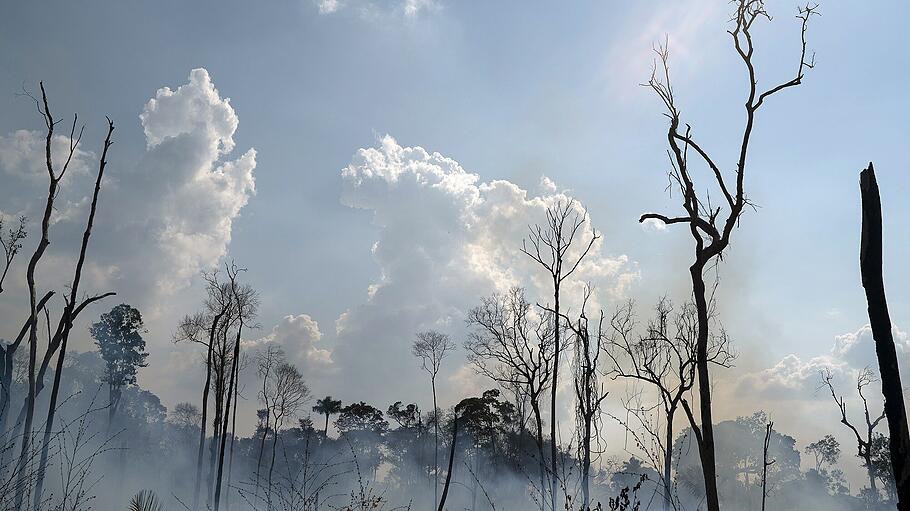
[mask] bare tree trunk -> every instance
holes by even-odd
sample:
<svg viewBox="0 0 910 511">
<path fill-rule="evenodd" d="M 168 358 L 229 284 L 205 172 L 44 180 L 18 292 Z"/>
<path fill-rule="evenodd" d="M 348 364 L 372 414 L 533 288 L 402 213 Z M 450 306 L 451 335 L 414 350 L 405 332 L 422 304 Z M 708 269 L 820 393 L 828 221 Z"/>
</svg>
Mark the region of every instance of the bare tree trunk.
<svg viewBox="0 0 910 511">
<path fill-rule="evenodd" d="M 202 410 L 199 443 L 197 457 L 193 507 L 193 511 L 198 510 L 200 487 L 201 489 L 202 471 L 204 457 L 205 435 L 207 427 L 207 413 L 208 399 L 210 390 L 215 330 L 217 327 L 222 315 L 218 314 L 213 319 L 209 334 L 209 343 L 207 352 L 206 373 L 206 379 L 203 392 Z"/>
<path fill-rule="evenodd" d="M 233 354 L 233 359 L 226 399 L 226 404 L 219 448 L 217 468 L 217 476 L 215 484 L 214 503 L 214 510 L 218 511 L 220 506 L 224 461 L 224 455 L 226 444 L 226 440 L 228 429 L 228 417 L 231 412 L 231 399 L 234 392 L 233 388 L 236 383 L 239 364 L 240 341 L 241 337 L 242 325 L 237 331 Z"/>
<path fill-rule="evenodd" d="M 535 417 L 536 429 L 536 438 L 535 440 L 538 451 L 538 462 L 540 474 L 540 484 L 541 498 L 540 502 L 541 510 L 544 511 L 546 507 L 547 493 L 547 487 L 546 466 L 544 448 L 542 418 L 539 403 L 532 399 L 532 411 Z"/>
<path fill-rule="evenodd" d="M 271 412 L 267 406 L 266 411 L 267 414 L 266 419 L 266 423 L 260 441 L 259 452 L 257 460 L 256 477 L 256 495 L 258 496 L 261 474 L 262 459 L 263 455 L 266 438 L 268 434 L 269 424 L 270 424 Z"/>
<path fill-rule="evenodd" d="M 715 447 L 713 432 L 713 424 L 708 352 L 709 330 L 708 306 L 706 296 L 706 289 L 703 277 L 704 264 L 698 261 L 690 269 L 693 285 L 694 299 L 696 307 L 698 323 L 697 350 L 696 364 L 698 381 L 699 399 L 699 407 L 702 435 L 699 444 L 699 454 L 702 466 L 705 485 L 706 506 L 709 511 L 720 511 L 716 474 Z"/>
<path fill-rule="evenodd" d="M 236 432 L 236 425 L 237 411 L 239 403 L 239 376 L 237 382 L 234 386 L 234 407 L 232 413 L 231 438 L 229 452 L 230 452 L 229 457 L 227 477 L 227 485 L 230 489 L 232 479 L 232 471 Z M 226 509 L 230 511 L 230 490 L 229 490 L 225 498 Z"/>
<path fill-rule="evenodd" d="M 898 363 L 884 287 L 882 271 L 882 216 L 880 194 L 871 161 L 868 168 L 861 172 L 860 181 L 862 200 L 862 228 L 860 262 L 863 286 L 865 290 L 869 316 L 875 342 L 884 399 L 884 409 L 889 425 L 889 443 L 891 462 L 897 493 L 897 507 L 901 510 L 910 509 L 910 438 Z"/>
<path fill-rule="evenodd" d="M 551 461 L 551 510 L 556 511 L 557 507 L 558 476 L 557 433 L 557 417 L 556 413 L 557 405 L 557 397 L 558 377 L 561 345 L 560 318 L 560 287 L 561 281 L 557 275 L 553 277 L 554 286 L 554 361 L 551 388 L 550 413 Z"/>
<path fill-rule="evenodd" d="M 439 468 L 438 453 L 439 427 L 438 429 L 439 419 L 435 381 L 435 374 L 431 378 L 431 383 L 433 398 L 434 430 L 434 502 L 439 502 L 438 487 L 438 472 Z"/>
<path fill-rule="evenodd" d="M 448 464 L 448 468 L 442 494 L 436 511 L 444 511 L 445 502 L 447 498 L 448 492 L 451 482 L 453 471 L 457 440 L 458 424 L 458 414 L 459 408 L 457 405 L 454 410 L 452 440 Z"/>
<path fill-rule="evenodd" d="M 583 511 L 589 511 L 590 499 L 590 484 L 591 450 L 590 446 L 591 438 L 591 425 L 590 421 L 586 421 L 585 426 L 584 437 L 586 445 L 583 448 L 582 475 Z"/>
<path fill-rule="evenodd" d="M 769 422 L 766 427 L 766 433 L 764 441 L 763 456 L 762 487 L 761 511 L 765 511 L 766 505 L 766 498 L 768 493 L 767 486 L 767 476 L 768 468 L 776 462 L 768 458 L 771 435 L 772 435 L 773 422 Z"/>
<path fill-rule="evenodd" d="M 3 350 L 3 372 L 0 381 L 2 388 L 0 392 L 0 471 L 5 472 L 8 467 L 8 458 L 12 453 L 16 435 L 13 431 L 19 428 L 19 420 L 11 430 L 7 432 L 7 427 L 11 398 L 12 377 L 15 353 L 31 326 L 32 318 L 30 317 L 23 325 L 15 341 Z M 46 304 L 53 295 L 54 291 L 48 291 L 39 302 L 37 308 L 39 313 L 43 310 Z M 0 473 L 0 477 L 6 477 L 5 473 Z"/>
<path fill-rule="evenodd" d="M 673 502 L 672 499 L 672 488 L 671 475 L 673 447 L 673 433 L 674 409 L 668 409 L 666 416 L 666 431 L 664 451 L 663 476 L 664 482 L 664 511 L 671 511 Z"/>
<path fill-rule="evenodd" d="M 105 168 L 107 163 L 106 159 L 108 150 L 112 143 L 111 139 L 114 128 L 113 122 L 108 118 L 108 131 L 104 143 L 90 209 L 72 284 L 69 302 L 64 310 L 63 327 L 49 405 L 45 429 L 34 497 L 34 510 L 39 511 L 47 462 L 50 439 L 53 428 L 61 379 L 69 334 L 72 328 L 74 307 L 75 308 L 82 271 L 91 234 Z"/>
<path fill-rule="evenodd" d="M 269 469 L 267 480 L 267 505 L 270 510 L 271 507 L 272 481 L 276 455 L 279 430 L 279 420 L 276 418 L 273 434 L 272 448 Z"/>
<path fill-rule="evenodd" d="M 222 422 L 226 419 L 223 417 L 224 409 L 223 411 L 225 397 L 224 394 L 224 365 L 225 363 L 223 359 L 215 362 L 221 366 L 220 373 L 216 370 L 215 390 L 214 395 L 215 401 L 213 427 L 213 436 L 210 443 L 209 450 L 209 471 L 207 481 L 207 508 L 213 508 L 212 500 L 214 496 L 216 467 L 218 459 L 218 448 L 221 435 Z"/>
<path fill-rule="evenodd" d="M 56 175 L 53 166 L 51 152 L 55 123 L 49 108 L 46 93 L 41 81 L 42 100 L 44 108 L 42 112 L 44 116 L 47 129 L 45 148 L 46 165 L 49 176 L 48 192 L 41 227 L 41 238 L 28 264 L 26 276 L 29 295 L 30 311 L 28 381 L 28 389 L 25 401 L 26 411 L 20 453 L 17 465 L 17 478 L 15 498 L 15 507 L 21 510 L 26 486 L 26 465 L 30 456 L 35 398 L 35 370 L 37 355 L 38 331 L 38 317 L 35 274 L 38 263 L 43 256 L 49 244 L 49 229 L 51 216 L 60 178 L 65 171 L 61 172 L 61 176 Z M 71 134 L 71 155 L 74 148 Z M 74 118 L 73 133 L 76 124 Z"/>
</svg>

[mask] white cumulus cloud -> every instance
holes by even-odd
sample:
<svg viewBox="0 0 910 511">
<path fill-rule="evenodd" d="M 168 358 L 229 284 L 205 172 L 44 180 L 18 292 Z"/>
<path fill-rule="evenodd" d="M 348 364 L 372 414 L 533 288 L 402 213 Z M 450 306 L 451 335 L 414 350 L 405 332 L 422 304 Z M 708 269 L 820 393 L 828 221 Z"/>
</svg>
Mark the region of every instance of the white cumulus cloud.
<svg viewBox="0 0 910 511">
<path fill-rule="evenodd" d="M 369 211 L 380 232 L 371 252 L 380 274 L 369 287 L 363 303 L 346 311 L 336 322 L 335 362 L 364 398 L 371 398 L 368 381 L 387 381 L 392 387 L 377 399 L 401 392 L 394 399 L 414 399 L 420 388 L 407 383 L 422 376 L 409 349 L 416 332 L 430 328 L 448 332 L 459 345 L 464 338 L 466 313 L 484 295 L 516 285 L 528 286 L 530 295 L 545 302 L 549 283 L 539 267 L 520 251 L 521 241 L 528 233 L 528 225 L 544 221 L 546 208 L 569 197 L 553 192 L 535 196 L 509 181 L 482 181 L 479 176 L 462 168 L 456 160 L 418 147 L 402 147 L 392 136 L 384 136 L 376 147 L 359 149 L 343 172 L 342 204 Z M 593 281 L 605 296 L 619 296 L 637 276 L 637 267 L 622 254 L 608 254 L 603 237 L 599 238 L 575 276 L 564 284 L 564 294 L 568 303 L 581 296 L 582 282 Z M 572 255 L 577 255 L 592 234 L 590 221 L 585 226 Z M 458 354 L 448 363 L 453 375 L 463 362 Z"/>
<path fill-rule="evenodd" d="M 332 362 L 331 353 L 318 345 L 322 335 L 317 322 L 306 314 L 284 316 L 280 323 L 273 327 L 270 333 L 263 337 L 246 343 L 249 348 L 256 349 L 269 345 L 279 346 L 287 355 L 290 360 L 303 370 L 305 375 L 324 373 L 332 368 Z"/>
<path fill-rule="evenodd" d="M 805 361 L 795 354 L 788 355 L 773 366 L 764 370 L 744 375 L 740 380 L 739 391 L 746 393 L 757 393 L 772 399 L 801 399 L 828 398 L 827 391 L 821 393 L 817 392 L 822 381 L 821 376 L 822 371 L 830 371 L 835 378 L 835 385 L 841 388 L 849 388 L 854 384 L 857 373 L 867 367 L 878 373 L 878 364 L 870 325 L 866 324 L 855 331 L 836 336 L 829 353 L 809 359 Z M 906 333 L 893 326 L 892 330 L 900 364 L 905 367 L 910 361 L 910 339 Z"/>
</svg>

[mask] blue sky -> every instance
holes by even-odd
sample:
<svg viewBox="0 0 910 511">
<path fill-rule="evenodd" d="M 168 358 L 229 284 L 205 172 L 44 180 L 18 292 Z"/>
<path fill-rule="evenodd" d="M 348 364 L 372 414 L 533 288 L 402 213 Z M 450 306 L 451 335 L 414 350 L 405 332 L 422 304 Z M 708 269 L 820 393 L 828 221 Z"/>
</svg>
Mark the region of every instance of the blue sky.
<svg viewBox="0 0 910 511">
<path fill-rule="evenodd" d="M 596 228 L 604 233 L 604 260 L 626 257 L 626 268 L 603 278 L 606 289 L 625 273 L 637 278 L 603 303 L 634 296 L 644 307 L 665 293 L 684 300 L 691 241 L 684 231 L 643 229 L 635 220 L 644 211 L 674 212 L 678 206 L 666 193 L 665 121 L 657 98 L 640 84 L 649 78 L 652 45 L 668 37 L 677 98 L 696 135 L 726 169 L 732 167 L 743 116 L 745 74 L 725 32 L 728 3 L 705 0 L 638 2 L 370 2 L 349 0 L 332 9 L 311 0 L 268 2 L 35 2 L 10 4 L 0 23 L 0 136 L 42 127 L 31 104 L 15 93 L 44 79 L 58 113 L 79 112 L 87 124 L 85 150 L 98 151 L 105 113 L 118 122 L 110 172 L 155 174 L 139 114 L 159 88 L 184 86 L 192 69 L 204 68 L 219 94 L 216 106 L 228 98 L 237 120 L 233 152 L 217 156 L 222 163 L 255 148 L 255 193 L 230 218 L 227 244 L 199 261 L 234 258 L 250 269 L 249 280 L 262 292 L 261 337 L 286 335 L 275 329 L 301 314 L 318 323 L 317 353 L 332 352 L 342 342 L 379 342 L 377 366 L 410 367 L 380 393 L 346 376 L 368 370 L 336 353 L 332 371 L 310 373 L 313 390 L 353 399 L 424 400 L 407 382 L 422 375 L 407 353 L 409 338 L 394 325 L 406 310 L 357 311 L 384 306 L 369 299 L 370 286 L 382 286 L 384 274 L 399 276 L 399 292 L 433 293 L 432 287 L 406 284 L 408 272 L 392 265 L 408 260 L 370 253 L 375 243 L 390 253 L 412 254 L 411 241 L 394 235 L 445 224 L 409 222 L 429 213 L 410 209 L 391 226 L 374 221 L 380 210 L 396 203 L 435 207 L 431 199 L 414 200 L 381 186 L 366 193 L 341 176 L 361 148 L 381 148 L 387 134 L 402 148 L 417 147 L 449 157 L 484 183 L 506 180 L 535 197 L 544 174 L 586 206 Z M 800 358 L 779 390 L 733 385 L 721 418 L 751 411 L 781 392 L 796 395 L 817 385 L 808 361 L 831 354 L 836 336 L 858 332 L 867 321 L 858 271 L 859 211 L 858 172 L 870 159 L 875 162 L 885 204 L 886 276 L 893 321 L 902 329 L 908 322 L 910 270 L 903 264 L 910 247 L 902 221 L 910 213 L 902 194 L 910 185 L 903 148 L 907 134 L 908 103 L 903 99 L 909 65 L 901 36 L 910 7 L 904 3 L 825 2 L 807 34 L 818 63 L 801 87 L 776 95 L 759 114 L 750 157 L 748 194 L 761 208 L 746 215 L 721 270 L 721 314 L 741 353 L 736 367 L 720 380 L 738 382 L 745 373 L 767 382 L 781 375 L 770 370 L 788 354 Z M 122 274 L 103 281 L 148 310 L 152 358 L 141 380 L 171 405 L 194 386 L 193 366 L 174 364 L 184 351 L 168 342 L 176 318 L 197 306 L 200 292 L 198 278 L 154 294 Z M 798 61 L 799 28 L 794 1 L 768 1 L 774 20 L 755 30 L 760 86 L 791 78 Z M 374 340 L 341 341 L 335 323 L 348 310 L 350 322 L 374 313 L 396 334 Z M 41 188 L 6 171 L 0 211 L 14 213 L 15 197 L 39 196 Z M 780 423 L 811 441 L 831 418 L 808 422 L 782 407 Z M 461 294 L 450 303 L 436 296 L 449 318 L 442 322 L 455 338 L 465 334 L 457 313 L 466 303 Z M 155 199 L 152 193 L 122 187 L 111 192 L 124 207 Z M 134 253 L 111 239 L 100 244 L 110 262 Z M 453 361 L 446 399 L 452 401 L 466 387 Z M 0 314 L 12 315 L 18 306 L 7 293 Z M 520 238 L 499 240 L 518 249 Z M 822 399 L 818 411 L 834 408 Z"/>
</svg>

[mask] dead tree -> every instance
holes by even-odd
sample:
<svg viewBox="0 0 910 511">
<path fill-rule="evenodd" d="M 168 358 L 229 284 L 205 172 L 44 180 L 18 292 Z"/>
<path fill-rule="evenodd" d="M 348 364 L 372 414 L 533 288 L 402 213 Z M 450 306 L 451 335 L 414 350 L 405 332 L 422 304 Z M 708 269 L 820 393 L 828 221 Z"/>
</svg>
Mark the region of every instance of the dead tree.
<svg viewBox="0 0 910 511">
<path fill-rule="evenodd" d="M 62 168 L 56 170 L 52 158 L 52 143 L 56 125 L 60 122 L 55 120 L 50 110 L 44 85 L 41 81 L 42 101 L 36 101 L 39 111 L 44 118 L 46 129 L 45 158 L 49 181 L 48 190 L 43 217 L 41 223 L 41 238 L 29 261 L 26 276 L 28 288 L 30 308 L 28 341 L 29 351 L 28 378 L 28 388 L 25 403 L 26 412 L 20 452 L 16 469 L 18 479 L 22 480 L 24 476 L 31 443 L 35 396 L 35 378 L 38 336 L 38 314 L 35 276 L 36 268 L 50 243 L 49 234 L 50 221 L 60 181 L 68 169 L 82 136 L 83 128 L 79 133 L 78 138 L 74 138 L 78 118 L 74 116 L 70 137 L 69 153 Z M 18 509 L 22 507 L 24 484 L 17 484 L 15 502 Z"/>
<path fill-rule="evenodd" d="M 910 437 L 896 350 L 892 333 L 892 327 L 887 305 L 882 272 L 882 216 L 880 195 L 872 163 L 860 175 L 860 186 L 862 198 L 862 226 L 860 260 L 862 282 L 866 296 L 871 327 L 875 343 L 884 399 L 884 411 L 888 421 L 890 458 L 897 491 L 898 509 L 910 509 Z"/>
<path fill-rule="evenodd" d="M 3 287 L 3 283 L 14 260 L 18 254 L 22 247 L 22 240 L 27 237 L 26 224 L 28 219 L 24 216 L 20 216 L 18 220 L 18 226 L 9 228 L 5 235 L 3 232 L 4 227 L 4 219 L 0 215 L 0 243 L 4 252 L 3 268 L 0 272 L 0 295 L 4 291 Z"/>
<path fill-rule="evenodd" d="M 766 503 L 766 498 L 768 494 L 767 479 L 768 468 L 774 464 L 777 460 L 769 460 L 769 451 L 771 435 L 772 435 L 773 422 L 769 421 L 766 426 L 766 432 L 764 440 L 763 449 L 762 493 L 762 502 L 761 507 L 762 511 L 765 511 Z"/>
<path fill-rule="evenodd" d="M 756 115 L 767 99 L 778 92 L 801 84 L 806 70 L 814 66 L 814 58 L 807 60 L 806 33 L 809 20 L 817 7 L 808 5 L 799 9 L 797 17 L 801 20 L 801 48 L 794 78 L 760 92 L 753 59 L 752 25 L 760 18 L 771 19 L 765 9 L 763 0 L 736 0 L 731 34 L 736 52 L 746 67 L 748 86 L 745 108 L 746 119 L 738 145 L 735 169 L 732 177 L 724 173 L 709 152 L 696 142 L 689 124 L 681 125 L 681 113 L 675 102 L 674 92 L 669 77 L 667 46 L 657 47 L 660 70 L 656 65 L 648 84 L 661 100 L 669 120 L 667 138 L 672 169 L 669 173 L 671 185 L 680 192 L 684 213 L 678 216 L 649 213 L 641 215 L 639 222 L 651 220 L 666 224 L 686 224 L 695 243 L 694 260 L 689 268 L 694 301 L 698 318 L 697 367 L 699 406 L 702 433 L 698 446 L 703 469 L 706 489 L 706 504 L 708 511 L 719 511 L 716 476 L 710 376 L 707 353 L 709 341 L 708 292 L 705 280 L 705 270 L 716 264 L 730 243 L 732 233 L 746 206 L 751 206 L 744 189 L 748 153 Z M 722 198 L 718 206 L 700 191 L 688 161 L 689 152 L 694 152 L 697 160 L 710 169 L 715 186 Z"/>
<path fill-rule="evenodd" d="M 272 407 L 271 412 L 274 422 L 269 470 L 267 478 L 267 502 L 271 505 L 271 494 L 273 487 L 273 475 L 277 451 L 277 446 L 281 430 L 286 423 L 296 417 L 298 412 L 311 397 L 311 393 L 298 369 L 292 364 L 285 362 L 279 362 L 272 372 L 270 381 L 267 383 L 268 391 L 271 396 Z"/>
<path fill-rule="evenodd" d="M 456 405 L 453 411 L 452 426 L 452 436 L 448 464 L 448 468 L 441 498 L 439 499 L 437 511 L 444 511 L 447 498 L 452 479 L 454 468 L 454 460 L 456 452 L 456 448 L 458 433 L 459 412 L 463 407 L 466 400 L 463 400 Z"/>
<path fill-rule="evenodd" d="M 225 405 L 220 435 L 220 445 L 217 458 L 217 473 L 214 494 L 214 510 L 218 511 L 220 507 L 224 465 L 226 441 L 229 430 L 229 418 L 231 414 L 232 397 L 236 394 L 236 389 L 239 375 L 241 338 L 244 326 L 249 324 L 256 314 L 259 302 L 256 292 L 248 285 L 242 285 L 238 283 L 239 272 L 246 271 L 232 263 L 226 266 L 226 273 L 228 277 L 230 290 L 237 321 L 236 332 L 231 360 L 230 375 L 227 388 Z"/>
<path fill-rule="evenodd" d="M 662 298 L 655 307 L 654 314 L 643 334 L 636 335 L 634 305 L 631 301 L 618 308 L 610 320 L 610 337 L 606 352 L 611 362 L 609 373 L 612 379 L 620 378 L 636 381 L 652 387 L 657 391 L 664 424 L 662 433 L 657 427 L 646 427 L 646 431 L 658 448 L 651 456 L 654 467 L 661 475 L 661 482 L 665 511 L 675 507 L 672 472 L 674 425 L 677 412 L 682 409 L 696 438 L 703 434 L 687 398 L 696 385 L 698 333 L 698 316 L 694 304 L 688 302 L 676 311 L 670 299 Z M 720 367 L 730 367 L 735 357 L 723 326 L 715 325 L 710 334 L 707 355 L 709 364 Z M 715 314 L 713 303 L 709 311 L 709 318 L 714 320 Z M 645 445 L 644 439 L 637 439 L 641 445 Z"/>
<path fill-rule="evenodd" d="M 75 269 L 75 274 L 70 287 L 70 296 L 63 311 L 61 336 L 59 342 L 57 358 L 44 433 L 33 503 L 34 511 L 39 511 L 46 468 L 57 406 L 60 384 L 63 371 L 69 336 L 72 329 L 74 317 L 74 308 L 78 300 L 78 291 L 88 246 L 91 236 L 101 188 L 102 181 L 107 163 L 107 154 L 112 143 L 111 139 L 114 128 L 113 122 L 108 118 L 108 131 L 104 142 L 90 208 Z M 47 351 L 51 353 L 51 345 Z M 47 367 L 43 364 L 42 369 Z"/>
<path fill-rule="evenodd" d="M 527 239 L 523 240 L 521 251 L 546 270 L 552 283 L 553 303 L 547 306 L 553 313 L 553 360 L 552 381 L 550 385 L 550 427 L 551 449 L 550 455 L 551 469 L 551 509 L 557 510 L 557 493 L 559 485 L 558 472 L 557 423 L 556 419 L 559 357 L 562 348 L 561 341 L 561 284 L 574 273 L 599 237 L 593 228 L 591 238 L 586 242 L 580 239 L 587 216 L 584 211 L 579 212 L 574 200 L 560 201 L 546 209 L 546 224 L 529 227 L 530 233 Z M 570 250 L 576 241 L 581 243 L 581 250 L 570 254 Z"/>
<path fill-rule="evenodd" d="M 482 300 L 480 305 L 470 310 L 467 321 L 472 330 L 464 346 L 468 354 L 468 359 L 477 372 L 502 385 L 516 388 L 518 394 L 526 399 L 532 410 L 535 428 L 534 441 L 536 445 L 540 475 L 541 508 L 545 508 L 547 489 L 541 399 L 551 382 L 554 356 L 552 322 L 548 315 L 536 318 L 522 288 L 514 287 L 504 294 L 496 293 Z"/>
<path fill-rule="evenodd" d="M 875 382 L 874 372 L 867 367 L 860 371 L 857 377 L 856 389 L 863 406 L 864 431 L 862 432 L 848 419 L 844 397 L 837 394 L 833 384 L 833 375 L 829 370 L 822 371 L 822 385 L 827 387 L 832 397 L 840 410 L 841 418 L 840 422 L 848 428 L 854 435 L 857 445 L 857 456 L 861 458 L 866 469 L 869 480 L 870 489 L 876 502 L 880 497 L 876 482 L 876 473 L 874 463 L 873 441 L 875 434 L 875 429 L 885 417 L 884 409 L 881 414 L 874 418 L 870 413 L 868 401 L 864 394 L 865 387 Z"/>
<path fill-rule="evenodd" d="M 438 430 L 439 414 L 435 382 L 441 367 L 442 360 L 456 347 L 447 335 L 433 331 L 417 333 L 417 337 L 412 346 L 412 354 L 421 360 L 422 368 L 430 375 L 433 401 L 434 433 L 434 502 L 438 501 L 438 447 L 439 437 Z"/>
<path fill-rule="evenodd" d="M 28 263 L 26 274 L 29 297 L 28 343 L 29 350 L 27 394 L 23 404 L 23 428 L 21 448 L 16 468 L 18 482 L 15 498 L 16 506 L 21 507 L 23 503 L 27 461 L 30 455 L 36 397 L 40 390 L 36 371 L 37 365 L 38 324 L 39 304 L 37 297 L 35 275 L 37 267 L 50 243 L 49 232 L 51 217 L 61 181 L 66 174 L 77 152 L 84 130 L 82 125 L 77 135 L 78 116 L 74 115 L 68 140 L 68 151 L 62 166 L 53 162 L 52 149 L 56 125 L 63 121 L 53 119 L 43 82 L 39 82 L 41 96 L 40 100 L 26 93 L 35 103 L 38 111 L 44 121 L 46 130 L 45 145 L 45 164 L 49 179 L 48 190 L 41 225 L 41 237 Z M 78 284 L 96 206 L 98 192 L 113 129 L 113 125 L 108 118 L 109 128 L 100 163 L 100 168 L 87 228 L 83 238 L 83 244 L 72 287 L 72 295 L 66 306 L 60 326 L 64 332 L 63 337 L 48 338 L 48 352 L 44 358 L 49 361 L 55 341 L 59 342 L 68 335 L 74 316 Z M 19 248 L 18 242 L 24 235 L 20 226 L 20 231 L 10 232 L 9 243 L 4 242 L 7 270 L 9 265 Z M 11 361 L 20 340 L 5 347 L 5 353 Z M 8 396 L 3 405 L 3 418 L 0 422 L 5 428 Z M 39 479 L 44 480 L 42 470 Z"/>
<path fill-rule="evenodd" d="M 2 371 L 0 375 L 0 384 L 2 388 L 0 394 L 0 438 L 2 442 L 0 446 L 0 471 L 5 471 L 8 466 L 8 456 L 11 456 L 17 433 L 13 431 L 8 431 L 7 425 L 9 415 L 13 377 L 15 369 L 15 356 L 19 347 L 30 329 L 34 319 L 30 316 L 22 326 L 15 340 L 11 343 L 0 346 L 3 352 Z M 36 308 L 39 313 L 43 311 L 47 303 L 55 293 L 49 290 L 38 303 Z M 17 429 L 22 420 L 17 420 L 13 429 Z M 22 408 L 24 416 L 25 407 L 24 403 Z M 6 475 L 0 473 L 0 478 Z"/>
<path fill-rule="evenodd" d="M 205 363 L 206 377 L 203 390 L 200 427 L 193 500 L 193 511 L 197 510 L 199 505 L 199 495 L 202 482 L 209 402 L 212 384 L 216 345 L 223 321 L 230 310 L 233 300 L 229 284 L 221 282 L 217 270 L 210 273 L 202 273 L 206 284 L 206 298 L 203 312 L 187 316 L 182 319 L 173 338 L 174 342 L 191 342 L 203 345 L 206 349 L 206 358 Z M 213 442 L 217 435 L 217 426 L 213 432 Z M 207 491 L 207 496 L 212 494 Z"/>
<path fill-rule="evenodd" d="M 262 459 L 266 441 L 271 423 L 273 397 L 270 391 L 269 382 L 272 381 L 274 368 L 279 364 L 285 361 L 285 356 L 280 347 L 272 345 L 268 345 L 256 355 L 257 365 L 257 375 L 262 383 L 262 386 L 259 392 L 259 400 L 266 407 L 262 410 L 264 413 L 265 421 L 262 431 L 257 459 L 257 464 L 255 478 L 255 495 L 258 496 L 261 475 Z"/>
<path fill-rule="evenodd" d="M 581 509 L 586 510 L 590 509 L 590 473 L 592 462 L 592 452 L 596 453 L 603 452 L 592 450 L 592 442 L 600 438 L 599 420 L 602 409 L 601 407 L 608 394 L 600 380 L 603 370 L 601 357 L 606 350 L 606 340 L 603 331 L 605 316 L 601 309 L 595 328 L 591 326 L 585 310 L 593 289 L 589 284 L 585 289 L 579 319 L 574 324 L 568 317 L 563 316 L 574 336 L 574 385 L 576 405 L 576 423 L 578 446 L 581 462 L 581 479 L 583 504 Z"/>
</svg>

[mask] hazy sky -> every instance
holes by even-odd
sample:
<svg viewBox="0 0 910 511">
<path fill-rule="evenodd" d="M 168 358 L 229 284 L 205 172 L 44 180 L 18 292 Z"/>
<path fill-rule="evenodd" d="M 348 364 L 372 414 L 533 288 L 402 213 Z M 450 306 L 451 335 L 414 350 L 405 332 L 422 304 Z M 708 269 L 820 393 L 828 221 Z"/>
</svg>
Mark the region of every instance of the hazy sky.
<svg viewBox="0 0 910 511">
<path fill-rule="evenodd" d="M 666 194 L 665 120 L 658 99 L 641 85 L 650 75 L 652 45 L 668 37 L 677 98 L 685 121 L 726 170 L 732 168 L 743 118 L 746 76 L 726 33 L 729 5 L 726 1 L 594 2 L 566 3 L 338 0 L 167 2 L 20 2 L 5 6 L 0 32 L 0 213 L 36 217 L 46 178 L 41 166 L 41 122 L 31 102 L 16 93 L 45 81 L 57 116 L 78 112 L 88 127 L 74 172 L 66 178 L 48 255 L 39 270 L 40 289 L 61 289 L 67 284 L 107 115 L 117 124 L 84 290 L 113 290 L 147 316 L 150 360 L 140 379 L 168 405 L 199 398 L 200 356 L 196 347 L 176 347 L 169 341 L 177 320 L 202 302 L 199 272 L 231 257 L 250 270 L 246 278 L 262 293 L 261 330 L 249 334 L 250 343 L 280 342 L 305 372 L 314 392 L 386 406 L 395 401 L 416 401 L 429 408 L 424 377 L 408 349 L 415 331 L 433 327 L 465 340 L 464 314 L 482 295 L 520 282 L 535 292 L 546 289 L 540 273 L 517 252 L 526 228 L 561 191 L 583 202 L 603 240 L 578 279 L 596 282 L 605 308 L 628 296 L 638 300 L 643 313 L 662 294 L 685 300 L 691 244 L 685 229 L 642 228 L 636 219 L 644 211 L 675 212 L 679 203 Z M 907 218 L 906 123 L 910 109 L 903 98 L 908 66 L 901 35 L 910 7 L 905 3 L 826 2 L 807 33 L 817 62 L 801 87 L 776 95 L 759 113 L 750 156 L 748 195 L 760 208 L 746 213 L 721 269 L 720 312 L 740 355 L 735 368 L 720 375 L 717 417 L 728 418 L 765 407 L 782 431 L 796 435 L 801 446 L 830 431 L 844 436 L 828 397 L 816 391 L 819 367 L 835 367 L 847 393 L 852 371 L 874 361 L 858 270 L 859 214 L 858 171 L 874 159 L 885 203 L 886 275 L 892 317 L 899 328 L 910 322 Z M 798 63 L 799 28 L 794 1 L 769 1 L 774 20 L 755 29 L 760 87 L 791 79 Z M 0 300 L 0 334 L 7 339 L 20 327 L 25 306 L 23 257 Z M 488 385 L 471 374 L 459 353 L 444 367 L 443 403 Z M 119 302 L 109 300 L 85 313 L 89 320 Z M 86 350 L 91 344 L 83 324 L 76 346 Z M 910 354 L 910 339 L 900 333 L 901 353 Z M 34 229 L 24 251 L 29 254 L 37 237 Z"/>
</svg>

